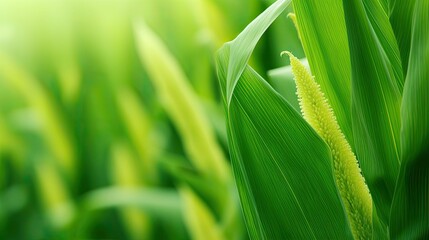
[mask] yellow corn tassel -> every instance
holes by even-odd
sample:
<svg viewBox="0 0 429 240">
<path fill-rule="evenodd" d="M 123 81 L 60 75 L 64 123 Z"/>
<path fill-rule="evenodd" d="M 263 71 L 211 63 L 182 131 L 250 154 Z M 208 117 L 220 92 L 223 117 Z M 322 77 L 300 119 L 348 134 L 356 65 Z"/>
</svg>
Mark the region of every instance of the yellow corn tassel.
<svg viewBox="0 0 429 240">
<path fill-rule="evenodd" d="M 324 140 L 328 145 L 332 154 L 334 174 L 337 186 L 345 206 L 353 234 L 356 239 L 371 239 L 372 233 L 372 200 L 368 188 L 362 175 L 355 155 L 340 129 L 332 109 L 320 88 L 319 85 L 300 61 L 289 52 L 282 52 L 282 54 L 288 54 L 290 58 L 293 73 L 295 78 L 300 107 L 304 118 Z"/>
</svg>

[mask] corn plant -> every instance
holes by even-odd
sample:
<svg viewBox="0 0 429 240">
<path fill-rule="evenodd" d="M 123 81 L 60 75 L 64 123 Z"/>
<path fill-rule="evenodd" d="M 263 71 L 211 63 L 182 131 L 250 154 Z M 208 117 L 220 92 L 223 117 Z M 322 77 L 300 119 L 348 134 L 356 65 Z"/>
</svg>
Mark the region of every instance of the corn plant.
<svg viewBox="0 0 429 240">
<path fill-rule="evenodd" d="M 217 58 L 218 75 L 223 98 L 232 166 L 249 235 L 253 239 L 421 239 L 429 237 L 429 72 L 429 0 L 396 1 L 386 0 L 329 0 L 325 1 L 279 0 L 274 3 L 245 28 L 233 41 L 227 43 L 219 50 Z M 295 23 L 311 72 L 289 50 L 282 53 L 290 57 L 291 66 L 279 71 L 268 73 L 273 78 L 294 76 L 294 83 L 281 95 L 247 63 L 258 41 L 266 30 L 292 1 L 295 12 L 291 16 Z"/>
</svg>

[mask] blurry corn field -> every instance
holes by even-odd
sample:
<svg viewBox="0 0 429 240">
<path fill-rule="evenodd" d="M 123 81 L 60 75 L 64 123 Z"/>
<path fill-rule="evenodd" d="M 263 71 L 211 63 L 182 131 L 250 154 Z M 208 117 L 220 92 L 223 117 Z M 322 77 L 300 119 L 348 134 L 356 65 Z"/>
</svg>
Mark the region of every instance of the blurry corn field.
<svg viewBox="0 0 429 240">
<path fill-rule="evenodd" d="M 248 239 L 230 164 L 224 113 L 214 63 L 215 52 L 224 42 L 232 40 L 246 25 L 273 2 L 260 0 L 90 0 L 2 0 L 0 4 L 0 239 Z M 303 51 L 292 21 L 286 15 L 293 10 L 291 5 L 273 25 L 258 45 L 249 64 L 262 73 L 286 64 L 278 55 L 282 50 L 289 49 L 298 57 L 303 57 Z"/>
</svg>

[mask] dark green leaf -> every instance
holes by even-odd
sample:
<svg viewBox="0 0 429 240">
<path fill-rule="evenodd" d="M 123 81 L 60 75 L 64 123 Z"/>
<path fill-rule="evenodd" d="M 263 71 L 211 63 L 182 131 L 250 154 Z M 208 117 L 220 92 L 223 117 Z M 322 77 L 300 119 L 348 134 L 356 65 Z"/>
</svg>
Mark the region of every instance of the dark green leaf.
<svg viewBox="0 0 429 240">
<path fill-rule="evenodd" d="M 401 110 L 402 120 L 401 144 L 402 158 L 402 163 L 399 176 L 397 183 L 391 212 L 390 227 L 391 239 L 429 239 L 429 93 L 429 10 L 429 2 L 426 0 L 416 0 L 412 28 L 411 47 L 408 72 L 405 84 Z"/>
<path fill-rule="evenodd" d="M 398 45 L 400 52 L 402 64 L 402 70 L 406 76 L 408 64 L 410 48 L 411 44 L 411 33 L 413 13 L 414 7 L 416 0 L 391 0 L 390 3 L 392 7 L 390 15 L 390 22 L 392 26 Z"/>
<path fill-rule="evenodd" d="M 371 5 L 374 9 L 369 12 L 361 0 L 343 0 L 346 19 L 352 67 L 352 119 L 356 153 L 369 187 L 380 218 L 385 224 L 388 220 L 389 212 L 400 162 L 399 156 L 400 106 L 401 96 L 396 72 L 400 71 L 388 56 L 395 55 L 387 53 L 391 48 L 385 48 L 379 47 L 387 41 L 379 38 L 380 34 L 390 31 L 383 28 L 384 24 L 374 27 L 375 19 L 383 19 L 383 16 L 374 16 L 370 14 L 385 14 L 381 6 L 375 4 Z"/>
</svg>

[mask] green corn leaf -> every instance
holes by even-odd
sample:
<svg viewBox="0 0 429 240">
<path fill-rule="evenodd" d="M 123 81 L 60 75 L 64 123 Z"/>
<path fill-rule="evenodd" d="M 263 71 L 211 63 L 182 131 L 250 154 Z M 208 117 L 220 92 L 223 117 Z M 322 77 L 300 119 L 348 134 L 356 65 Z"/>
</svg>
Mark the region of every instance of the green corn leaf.
<svg viewBox="0 0 429 240">
<path fill-rule="evenodd" d="M 380 32 L 376 31 L 389 31 L 389 29 L 384 29 L 379 26 L 373 28 L 370 19 L 379 19 L 375 16 L 367 17 L 371 14 L 385 14 L 380 5 L 372 4 L 374 8 L 379 7 L 378 11 L 374 10 L 368 12 L 362 0 L 344 1 L 344 10 L 346 18 L 350 49 L 352 69 L 352 119 L 356 154 L 369 187 L 381 221 L 387 223 L 396 180 L 400 163 L 399 154 L 400 106 L 401 95 L 396 72 L 401 71 L 389 58 L 394 53 L 388 54 L 388 48 L 379 47 L 387 40 L 379 40 Z"/>
<path fill-rule="evenodd" d="M 413 14 L 414 7 L 416 0 L 389 0 L 392 7 L 390 15 L 390 22 L 392 26 L 398 45 L 400 52 L 402 64 L 402 68 L 405 77 L 407 71 L 411 42 L 411 33 Z"/>
<path fill-rule="evenodd" d="M 403 87 L 404 83 L 404 78 L 401 61 L 400 52 L 398 46 L 391 24 L 390 24 L 388 16 L 384 10 L 382 5 L 378 1 L 368 0 L 361 0 L 365 8 L 366 14 L 369 21 L 373 30 L 373 33 L 377 40 L 374 42 L 380 51 L 380 55 L 384 55 L 384 60 L 387 65 L 391 65 L 391 70 L 393 74 L 392 81 L 393 79 L 393 84 L 397 84 L 400 91 L 402 92 Z"/>
<path fill-rule="evenodd" d="M 375 204 L 373 201 L 372 212 L 372 221 L 373 225 L 372 228 L 373 230 L 372 235 L 372 239 L 389 239 L 388 236 L 388 229 L 387 227 L 388 223 L 385 223 L 379 218 Z"/>
<path fill-rule="evenodd" d="M 166 155 L 161 161 L 162 166 L 175 178 L 177 182 L 190 187 L 196 192 L 207 202 L 208 206 L 216 210 L 217 213 L 221 213 L 225 209 L 227 208 L 228 201 L 226 201 L 230 199 L 225 198 L 225 194 L 224 190 L 221 185 L 215 183 L 209 179 L 205 178 L 195 169 L 187 163 L 186 159 L 181 158 L 183 157 Z"/>
<path fill-rule="evenodd" d="M 139 169 L 135 155 L 126 143 L 119 142 L 112 145 L 111 162 L 112 160 L 111 166 L 112 178 L 115 184 L 127 188 L 137 188 L 143 185 L 139 175 Z M 121 209 L 120 213 L 122 216 L 123 221 L 129 235 L 133 239 L 146 239 L 150 237 L 151 222 L 148 217 L 140 212 L 135 208 L 130 207 Z"/>
<path fill-rule="evenodd" d="M 70 132 L 66 125 L 60 110 L 53 100 L 55 98 L 41 84 L 39 80 L 34 77 L 7 56 L 0 52 L 0 75 L 21 97 L 25 99 L 30 107 L 33 108 L 37 115 L 41 120 L 41 126 L 40 133 L 46 143 L 46 145 L 55 158 L 55 159 L 61 167 L 61 171 L 65 172 L 68 179 L 73 180 L 76 174 L 76 154 Z"/>
<path fill-rule="evenodd" d="M 310 1 L 302 0 L 293 0 L 296 19 L 302 42 L 311 70 L 317 81 L 321 86 L 322 91 L 330 101 L 334 112 L 339 124 L 352 148 L 354 150 L 354 143 L 351 120 L 351 89 L 350 60 L 346 28 L 342 4 L 341 0 Z"/>
<path fill-rule="evenodd" d="M 217 223 L 215 218 L 211 211 L 199 197 L 188 187 L 182 187 L 179 190 L 182 198 L 183 206 L 183 216 L 187 227 L 193 239 L 221 240 L 225 239 L 221 230 Z"/>
<path fill-rule="evenodd" d="M 136 26 L 136 34 L 139 53 L 143 64 L 151 78 L 152 82 L 160 97 L 160 100 L 176 126 L 183 139 L 183 143 L 186 151 L 190 159 L 198 170 L 205 175 L 220 182 L 229 183 L 230 179 L 230 172 L 225 158 L 219 145 L 216 141 L 215 134 L 207 119 L 195 93 L 192 89 L 184 73 L 178 63 L 155 33 L 147 26 L 142 22 Z"/>
<path fill-rule="evenodd" d="M 351 234 L 333 179 L 330 153 L 326 145 L 296 111 L 281 97 L 255 72 L 248 66 L 237 83 L 232 100 L 228 108 L 227 125 L 229 135 L 232 163 L 240 195 L 245 218 L 251 239 L 276 239 L 299 238 L 311 239 L 324 238 L 350 238 Z M 218 73 L 221 80 L 222 89 L 226 88 L 225 78 L 227 69 L 226 65 L 233 56 L 228 57 L 228 49 L 231 45 L 226 45 L 220 51 L 218 58 Z"/>
<path fill-rule="evenodd" d="M 291 106 L 278 94 L 251 68 L 246 63 L 257 41 L 271 23 L 288 4 L 284 1 L 277 1 L 250 24 L 235 40 L 223 46 L 219 51 L 217 59 L 218 74 L 227 114 L 227 127 L 233 168 L 249 233 L 252 239 L 286 239 L 290 238 L 317 239 L 347 239 L 353 237 L 335 185 L 332 170 L 331 157 L 328 147 L 292 106 Z"/>
<path fill-rule="evenodd" d="M 429 119 L 429 44 L 429 30 L 428 26 L 429 20 L 429 2 L 425 0 L 416 0 L 414 11 L 409 64 L 404 90 L 401 111 L 402 121 L 401 144 L 401 151 L 402 161 L 400 172 L 395 191 L 393 203 L 391 210 L 390 229 L 391 239 L 427 239 L 429 235 Z"/>
<path fill-rule="evenodd" d="M 117 102 L 119 106 L 119 113 L 122 118 L 129 137 L 138 155 L 139 159 L 141 159 L 141 164 L 144 171 L 144 176 L 146 183 L 155 183 L 158 181 L 157 164 L 156 160 L 162 148 L 159 140 L 154 133 L 154 125 L 146 112 L 144 107 L 138 97 L 137 94 L 126 87 L 121 87 L 116 91 L 117 97 Z"/>
<path fill-rule="evenodd" d="M 108 208 L 131 207 L 135 207 L 140 209 L 150 216 L 169 221 L 177 221 L 181 219 L 181 203 L 179 195 L 177 192 L 170 190 L 165 190 L 158 188 L 148 188 L 142 189 L 118 187 L 110 187 L 106 188 L 103 188 L 91 191 L 82 197 L 81 208 L 82 213 L 87 213 L 94 211 L 104 210 Z"/>
<path fill-rule="evenodd" d="M 38 190 L 48 218 L 53 226 L 59 229 L 67 227 L 71 222 L 75 216 L 76 212 L 75 206 L 66 183 L 59 173 L 52 161 L 42 159 L 38 159 L 38 164 L 36 165 L 35 172 Z"/>
<path fill-rule="evenodd" d="M 263 33 L 269 26 L 282 12 L 286 7 L 290 4 L 291 0 L 279 0 L 274 3 L 246 27 L 246 29 L 242 31 L 236 39 L 244 39 L 247 41 L 242 44 L 237 44 L 236 48 L 231 48 L 231 55 L 236 56 L 235 61 L 229 61 L 227 77 L 226 99 L 228 106 L 231 100 L 235 86 L 237 83 L 241 74 L 245 69 L 252 52 Z"/>
<path fill-rule="evenodd" d="M 170 156 L 168 155 L 163 157 L 161 164 L 167 169 L 169 173 L 175 177 L 180 184 L 185 184 L 194 190 L 194 192 L 199 194 L 199 196 L 207 205 L 211 209 L 213 209 L 212 213 L 219 219 L 219 226 L 222 228 L 223 234 L 226 239 L 239 239 L 246 234 L 246 231 L 242 221 L 238 198 L 236 195 L 236 188 L 230 189 L 230 194 L 234 197 L 231 199 L 225 198 L 225 193 L 222 186 L 204 178 L 195 171 L 185 160 L 178 156 Z"/>
<path fill-rule="evenodd" d="M 310 124 L 328 145 L 331 151 L 335 180 L 349 218 L 353 234 L 356 239 L 370 239 L 372 234 L 372 200 L 367 187 L 361 173 L 355 156 L 339 127 L 330 105 L 324 95 L 321 91 L 319 86 L 303 64 L 289 52 L 283 52 L 289 55 L 292 68 L 295 79 L 301 110 L 305 120 Z"/>
<path fill-rule="evenodd" d="M 380 3 L 384 11 L 387 15 L 390 15 L 391 9 L 391 5 L 390 7 L 391 1 L 392 0 L 378 0 Z"/>
</svg>

